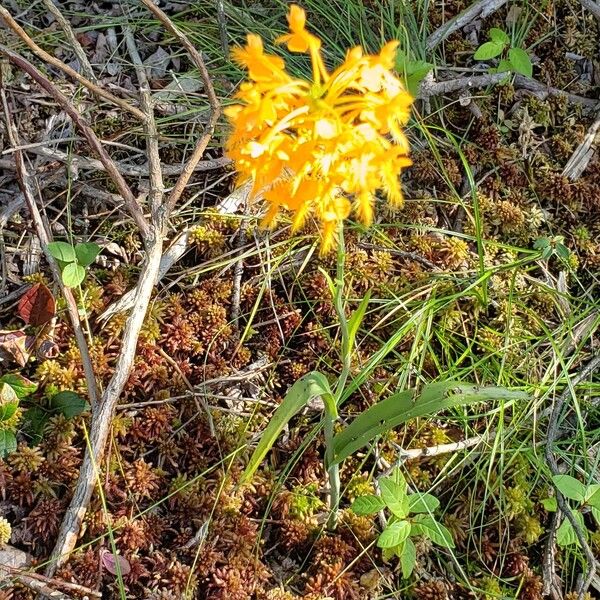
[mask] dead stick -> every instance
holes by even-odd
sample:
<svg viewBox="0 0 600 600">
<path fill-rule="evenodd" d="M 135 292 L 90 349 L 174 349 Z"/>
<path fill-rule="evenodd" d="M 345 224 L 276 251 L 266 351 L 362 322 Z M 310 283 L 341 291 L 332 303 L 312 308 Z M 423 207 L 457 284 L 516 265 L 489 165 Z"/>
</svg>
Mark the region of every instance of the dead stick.
<svg viewBox="0 0 600 600">
<path fill-rule="evenodd" d="M 101 598 L 101 593 L 79 584 L 69 582 L 58 579 L 47 577 L 40 574 L 11 566 L 7 564 L 0 564 L 0 571 L 8 571 L 14 574 L 18 578 L 26 577 L 26 578 L 35 580 L 76 592 L 80 594 L 84 594 L 89 596 Z"/>
<path fill-rule="evenodd" d="M 96 380 L 86 339 L 81 325 L 77 303 L 71 290 L 64 285 L 60 271 L 56 262 L 48 250 L 48 245 L 52 240 L 51 234 L 45 225 L 37 206 L 30 182 L 30 176 L 26 168 L 21 151 L 15 151 L 15 157 L 19 184 L 33 220 L 37 235 L 41 243 L 43 252 L 50 267 L 55 281 L 66 301 L 67 308 L 80 354 L 90 400 L 92 407 L 96 406 L 98 402 L 98 393 Z M 0 80 L 0 92 L 7 125 L 7 132 L 10 142 L 14 146 L 18 145 L 17 135 L 8 105 L 4 88 Z"/>
<path fill-rule="evenodd" d="M 46 147 L 28 147 L 26 151 L 45 158 L 48 160 L 54 160 L 70 164 L 82 169 L 102 171 L 107 171 L 101 160 L 64 152 L 60 150 Z M 115 161 L 116 168 L 123 176 L 138 177 L 147 177 L 149 173 L 148 165 L 142 165 L 128 164 Z M 195 167 L 194 171 L 199 172 L 220 169 L 231 164 L 232 160 L 226 157 L 219 157 L 198 162 Z M 179 175 L 183 172 L 184 165 L 169 164 L 162 166 L 162 171 L 164 176 L 170 176 Z M 13 159 L 0 159 L 0 168 L 9 169 L 15 168 Z"/>
<path fill-rule="evenodd" d="M 426 48 L 430 51 L 436 48 L 439 44 L 453 33 L 464 27 L 473 21 L 478 18 L 485 18 L 506 4 L 508 0 L 480 0 L 453 18 L 433 32 L 427 39 Z"/>
<path fill-rule="evenodd" d="M 152 234 L 146 243 L 147 257 L 136 288 L 135 303 L 125 325 L 123 340 L 114 373 L 101 399 L 99 409 L 93 413 L 90 431 L 90 444 L 86 451 L 73 497 L 62 522 L 46 574 L 52 577 L 57 567 L 66 561 L 74 548 L 99 475 L 97 466 L 104 458 L 111 425 L 117 403 L 132 369 L 139 335 L 158 275 L 161 261 L 164 237 L 170 212 L 163 204 L 164 189 L 158 147 L 158 135 L 154 118 L 151 96 L 146 74 L 130 31 L 125 29 L 126 42 L 135 67 L 139 82 L 141 103 L 145 113 L 144 124 L 150 179 L 149 201 L 151 208 L 151 222 Z"/>
<path fill-rule="evenodd" d="M 162 209 L 161 205 L 164 194 L 164 185 L 162 175 L 158 140 L 159 136 L 153 112 L 153 106 L 148 78 L 143 64 L 130 29 L 125 27 L 123 31 L 129 53 L 133 62 L 139 84 L 141 106 L 146 116 L 144 122 L 149 170 L 149 180 L 150 190 L 148 199 L 151 210 L 153 216 L 158 217 Z"/>
<path fill-rule="evenodd" d="M 5 22 L 18 36 L 39 58 L 57 68 L 91 91 L 91 92 L 143 120 L 145 117 L 142 111 L 132 106 L 127 102 L 115 96 L 101 87 L 88 80 L 76 71 L 55 57 L 46 52 L 34 42 L 31 38 L 16 22 L 7 10 L 0 5 L 0 14 Z"/>
<path fill-rule="evenodd" d="M 600 354 L 598 354 L 578 373 L 556 401 L 549 421 L 545 454 L 546 461 L 553 475 L 560 475 L 560 470 L 554 454 L 554 444 L 559 432 L 559 421 L 564 405 L 571 395 L 572 388 L 592 375 L 600 366 Z M 558 507 L 571 524 L 588 562 L 588 571 L 578 590 L 578 600 L 583 600 L 594 578 L 597 568 L 596 558 L 587 541 L 585 533 L 576 519 L 571 508 L 558 488 L 555 489 Z"/>
<path fill-rule="evenodd" d="M 86 119 L 79 113 L 64 94 L 34 66 L 22 57 L 0 44 L 0 51 L 6 55 L 13 63 L 31 76 L 41 87 L 47 91 L 74 122 L 104 166 L 108 174 L 122 196 L 126 207 L 136 223 L 143 239 L 147 242 L 153 233 L 140 207 L 127 183 L 119 172 L 114 162 L 105 149 Z"/>
<path fill-rule="evenodd" d="M 600 20 L 600 4 L 593 0 L 580 0 L 581 5 L 586 9 L 590 11 L 596 18 Z"/>
<path fill-rule="evenodd" d="M 77 58 L 82 69 L 91 83 L 97 84 L 97 80 L 94 73 L 91 65 L 84 51 L 76 37 L 68 21 L 52 0 L 43 0 L 48 11 L 55 17 L 62 29 Z"/>
<path fill-rule="evenodd" d="M 142 2 L 164 26 L 168 31 L 172 33 L 188 52 L 192 60 L 198 69 L 203 82 L 211 110 L 211 113 L 203 134 L 198 141 L 194 150 L 179 178 L 171 192 L 168 199 L 168 209 L 172 210 L 185 188 L 194 170 L 196 164 L 200 161 L 213 134 L 221 112 L 221 106 L 216 94 L 208 71 L 201 55 L 185 34 L 178 29 L 167 15 L 150 0 L 142 0 Z"/>
</svg>

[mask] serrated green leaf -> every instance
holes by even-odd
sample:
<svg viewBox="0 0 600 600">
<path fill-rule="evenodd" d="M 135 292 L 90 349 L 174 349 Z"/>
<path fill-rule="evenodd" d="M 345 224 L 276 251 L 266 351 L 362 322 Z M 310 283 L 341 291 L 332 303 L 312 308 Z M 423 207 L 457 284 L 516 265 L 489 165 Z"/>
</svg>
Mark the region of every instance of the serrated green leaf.
<svg viewBox="0 0 600 600">
<path fill-rule="evenodd" d="M 47 247 L 50 253 L 54 258 L 64 263 L 70 263 L 77 260 L 74 247 L 69 244 L 65 242 L 50 242 Z"/>
<path fill-rule="evenodd" d="M 351 510 L 358 515 L 370 515 L 378 512 L 385 507 L 385 503 L 381 497 L 373 495 L 359 496 L 354 500 L 351 506 Z"/>
<path fill-rule="evenodd" d="M 592 515 L 596 522 L 596 526 L 600 528 L 600 509 L 593 506 L 590 508 Z"/>
<path fill-rule="evenodd" d="M 50 408 L 54 411 L 60 412 L 62 414 L 67 418 L 72 418 L 84 412 L 89 409 L 89 404 L 75 392 L 69 391 L 62 391 L 53 396 L 50 401 Z"/>
<path fill-rule="evenodd" d="M 381 493 L 381 497 L 386 506 L 394 515 L 400 519 L 404 519 L 408 514 L 408 498 L 406 492 L 406 484 L 403 485 L 394 481 L 390 478 L 382 478 L 379 483 Z"/>
<path fill-rule="evenodd" d="M 101 249 L 97 244 L 89 242 L 84 243 L 80 243 L 75 246 L 75 253 L 77 258 L 77 262 L 84 267 L 88 266 L 93 263 L 98 254 L 100 253 Z"/>
<path fill-rule="evenodd" d="M 481 45 L 476 51 L 474 55 L 474 60 L 488 60 L 496 57 L 500 55 L 503 51 L 506 45 L 500 42 L 490 41 Z"/>
<path fill-rule="evenodd" d="M 515 72 L 528 77 L 532 77 L 533 71 L 533 66 L 530 58 L 527 52 L 519 48 L 510 48 L 508 54 L 509 60 Z"/>
<path fill-rule="evenodd" d="M 580 502 L 584 502 L 586 497 L 586 492 L 587 490 L 585 485 L 570 475 L 560 474 L 552 477 L 552 480 L 557 489 L 567 498 Z"/>
<path fill-rule="evenodd" d="M 19 399 L 23 399 L 36 391 L 38 386 L 34 383 L 19 374 L 6 374 L 0 377 L 0 382 L 10 385 Z"/>
<path fill-rule="evenodd" d="M 74 288 L 79 286 L 83 281 L 85 277 L 85 270 L 82 266 L 75 262 L 67 263 L 62 272 L 62 279 L 64 284 L 68 287 Z"/>
<path fill-rule="evenodd" d="M 506 32 L 501 29 L 497 28 L 491 28 L 489 31 L 489 37 L 491 41 L 503 44 L 504 47 L 510 43 L 510 37 Z"/>
<path fill-rule="evenodd" d="M 419 514 L 413 519 L 412 528 L 413 535 L 422 535 L 429 538 L 433 542 L 438 545 L 445 548 L 454 548 L 454 543 L 450 531 L 444 526 L 429 515 Z"/>
<path fill-rule="evenodd" d="M 405 541 L 400 556 L 399 555 L 402 572 L 402 576 L 406 579 L 410 577 L 416 564 L 416 549 L 415 545 L 409 536 Z"/>
<path fill-rule="evenodd" d="M 377 541 L 377 546 L 380 548 L 392 548 L 397 546 L 406 540 L 410 534 L 411 530 L 411 526 L 408 521 L 400 520 L 389 524 L 386 528 L 380 535 Z"/>
<path fill-rule="evenodd" d="M 8 430 L 4 430 L 0 429 L 0 457 L 4 458 L 13 452 L 17 450 L 17 441 L 14 432 Z"/>
<path fill-rule="evenodd" d="M 440 505 L 439 499 L 430 494 L 417 492 L 419 493 L 412 494 L 408 496 L 409 506 L 409 513 L 433 513 Z"/>
<path fill-rule="evenodd" d="M 541 502 L 545 510 L 549 512 L 556 512 L 558 509 L 556 497 L 551 497 L 541 500 Z"/>
</svg>

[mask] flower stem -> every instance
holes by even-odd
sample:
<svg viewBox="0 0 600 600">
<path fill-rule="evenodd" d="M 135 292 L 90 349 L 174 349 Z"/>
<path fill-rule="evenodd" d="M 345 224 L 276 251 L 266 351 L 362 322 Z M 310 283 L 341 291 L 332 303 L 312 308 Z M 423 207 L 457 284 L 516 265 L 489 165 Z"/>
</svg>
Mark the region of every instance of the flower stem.
<svg viewBox="0 0 600 600">
<path fill-rule="evenodd" d="M 351 369 L 351 354 L 349 330 L 344 308 L 343 294 L 344 290 L 345 252 L 343 222 L 340 221 L 338 232 L 338 240 L 337 263 L 335 283 L 334 305 L 340 326 L 341 340 L 342 369 L 336 384 L 334 393 L 335 411 L 326 409 L 324 419 L 324 429 L 326 449 L 326 463 L 329 487 L 329 503 L 330 515 L 327 525 L 329 529 L 335 529 L 337 525 L 340 496 L 340 483 L 339 464 L 333 464 L 333 448 L 334 426 L 337 419 L 337 410 Z"/>
</svg>

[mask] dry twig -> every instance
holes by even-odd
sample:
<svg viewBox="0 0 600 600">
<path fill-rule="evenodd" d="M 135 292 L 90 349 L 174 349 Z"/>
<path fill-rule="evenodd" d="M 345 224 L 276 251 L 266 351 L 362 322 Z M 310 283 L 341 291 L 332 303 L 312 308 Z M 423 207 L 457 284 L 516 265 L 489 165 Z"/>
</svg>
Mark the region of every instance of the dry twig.
<svg viewBox="0 0 600 600">
<path fill-rule="evenodd" d="M 147 243 L 152 233 L 141 208 L 128 185 L 86 119 L 81 115 L 65 95 L 33 65 L 22 57 L 1 44 L 0 51 L 4 54 L 18 67 L 27 73 L 45 90 L 51 95 L 58 104 L 71 118 L 90 146 L 97 155 L 104 166 L 108 174 L 123 198 L 125 205 L 139 229 L 143 240 Z"/>
<path fill-rule="evenodd" d="M 559 421 L 565 404 L 571 395 L 572 388 L 589 377 L 600 368 L 600 354 L 590 360 L 587 364 L 573 379 L 556 401 L 548 425 L 547 441 L 545 451 L 545 458 L 553 475 L 561 474 L 558 463 L 554 455 L 554 444 L 560 432 Z M 578 589 L 578 600 L 583 600 L 594 578 L 598 566 L 596 558 L 587 541 L 585 533 L 576 519 L 572 510 L 557 487 L 555 491 L 559 509 L 570 522 L 588 562 L 588 570 Z M 545 556 L 543 563 L 546 567 L 553 564 L 553 558 Z M 546 549 L 546 553 L 554 551 L 552 544 L 549 540 Z M 545 573 L 545 578 L 553 581 L 554 573 Z M 554 536 L 555 531 L 550 531 L 550 537 Z"/>
<path fill-rule="evenodd" d="M 60 271 L 56 262 L 48 250 L 48 245 L 52 240 L 52 235 L 37 207 L 29 173 L 26 167 L 21 151 L 16 151 L 15 156 L 19 185 L 33 221 L 35 229 L 54 279 L 66 301 L 67 308 L 82 361 L 90 401 L 93 407 L 98 404 L 98 393 L 96 380 L 86 339 L 81 325 L 77 303 L 71 289 L 64 285 Z M 17 133 L 13 123 L 4 88 L 0 83 L 0 93 L 7 126 L 7 134 L 12 145 L 18 146 Z"/>
<path fill-rule="evenodd" d="M 600 5 L 597 1 L 593 0 L 579 0 L 582 6 L 586 9 L 590 11 L 596 18 L 600 20 Z"/>
<path fill-rule="evenodd" d="M 425 101 L 433 97 L 462 90 L 482 88 L 500 83 L 511 76 L 507 73 L 487 73 L 468 77 L 461 77 L 445 80 L 425 79 L 421 85 L 418 98 Z M 513 80 L 515 88 L 530 92 L 539 96 L 565 97 L 570 103 L 582 106 L 585 112 L 600 108 L 600 101 L 570 93 L 541 83 L 533 79 L 516 74 Z"/>
<path fill-rule="evenodd" d="M 600 110 L 597 117 L 592 125 L 589 129 L 583 141 L 576 148 L 563 170 L 562 175 L 570 179 L 574 180 L 578 179 L 585 170 L 596 152 L 594 147 L 597 143 L 597 139 L 600 129 Z"/>
<path fill-rule="evenodd" d="M 185 188 L 197 164 L 201 159 L 212 136 L 221 112 L 221 106 L 216 94 L 209 74 L 201 54 L 189 40 L 173 23 L 165 13 L 150 0 L 142 0 L 143 4 L 149 9 L 168 31 L 172 33 L 187 51 L 200 73 L 211 110 L 210 115 L 203 134 L 197 142 L 193 152 L 170 194 L 167 202 L 169 210 L 172 210 Z"/>
<path fill-rule="evenodd" d="M 429 36 L 426 44 L 427 50 L 431 51 L 454 32 L 459 30 L 466 26 L 477 18 L 483 19 L 496 11 L 506 4 L 508 0 L 480 0 L 456 16 L 440 27 Z"/>
<path fill-rule="evenodd" d="M 61 27 L 78 60 L 80 65 L 86 76 L 92 83 L 97 84 L 97 80 L 94 73 L 91 65 L 84 51 L 76 37 L 68 21 L 57 7 L 52 0 L 43 0 L 44 4 L 47 9 L 55 18 Z"/>
<path fill-rule="evenodd" d="M 90 430 L 90 442 L 81 467 L 79 476 L 72 499 L 60 529 L 47 574 L 51 575 L 57 567 L 65 561 L 75 546 L 98 476 L 98 465 L 103 459 L 113 416 L 119 399 L 132 368 L 139 335 L 160 269 L 164 239 L 173 201 L 173 191 L 168 201 L 164 202 L 164 191 L 158 147 L 158 135 L 154 118 L 152 101 L 146 73 L 130 30 L 124 32 L 129 53 L 134 64 L 139 82 L 141 103 L 144 113 L 143 123 L 146 136 L 146 146 L 149 169 L 150 190 L 148 195 L 150 208 L 150 224 L 145 221 L 146 233 L 140 226 L 140 233 L 145 237 L 146 257 L 135 292 L 133 306 L 125 325 L 122 344 L 113 375 L 100 401 L 98 409 L 93 412 Z M 187 173 L 184 186 L 193 170 L 187 164 L 180 179 Z M 76 119 L 76 124 L 81 129 L 82 123 Z M 168 17 L 161 12 L 169 24 Z M 187 47 L 192 45 L 185 39 Z"/>
<path fill-rule="evenodd" d="M 39 58 L 57 68 L 98 96 L 103 98 L 113 104 L 143 120 L 145 117 L 144 113 L 124 100 L 115 96 L 101 87 L 90 81 L 70 67 L 38 46 L 24 30 L 17 23 L 6 9 L 0 5 L 0 15 L 3 19 L 9 28 L 13 30 L 17 35 Z"/>
</svg>

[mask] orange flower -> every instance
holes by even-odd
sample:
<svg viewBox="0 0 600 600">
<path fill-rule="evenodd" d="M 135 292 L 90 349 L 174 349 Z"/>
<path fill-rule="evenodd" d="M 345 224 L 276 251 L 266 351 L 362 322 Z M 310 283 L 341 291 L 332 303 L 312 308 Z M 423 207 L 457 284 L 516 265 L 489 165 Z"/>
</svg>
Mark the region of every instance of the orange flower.
<svg viewBox="0 0 600 600">
<path fill-rule="evenodd" d="M 282 210 L 294 213 L 293 227 L 296 231 L 311 216 L 321 222 L 322 254 L 334 247 L 337 226 L 353 212 L 366 226 L 372 222 L 376 195 L 380 189 L 392 204 L 399 207 L 403 201 L 399 178 L 402 169 L 410 165 L 409 145 L 403 129 L 409 119 L 412 100 L 393 70 L 397 41 L 386 44 L 377 55 L 365 55 L 359 46 L 349 50 L 343 63 L 330 74 L 325 68 L 320 53 L 321 40 L 306 30 L 305 12 L 299 7 L 292 4 L 288 18 L 290 33 L 275 40 L 286 43 L 289 51 L 309 53 L 312 63 L 313 79 L 307 80 L 293 78 L 287 73 L 282 58 L 265 53 L 259 36 L 249 35 L 246 48 L 236 48 L 233 52 L 234 59 L 247 69 L 250 81 L 243 83 L 236 95 L 238 102 L 225 111 L 233 127 L 227 146 L 227 153 L 235 162 L 241 180 L 253 180 L 253 194 L 261 193 L 269 207 L 262 224 L 272 226 Z"/>
</svg>

